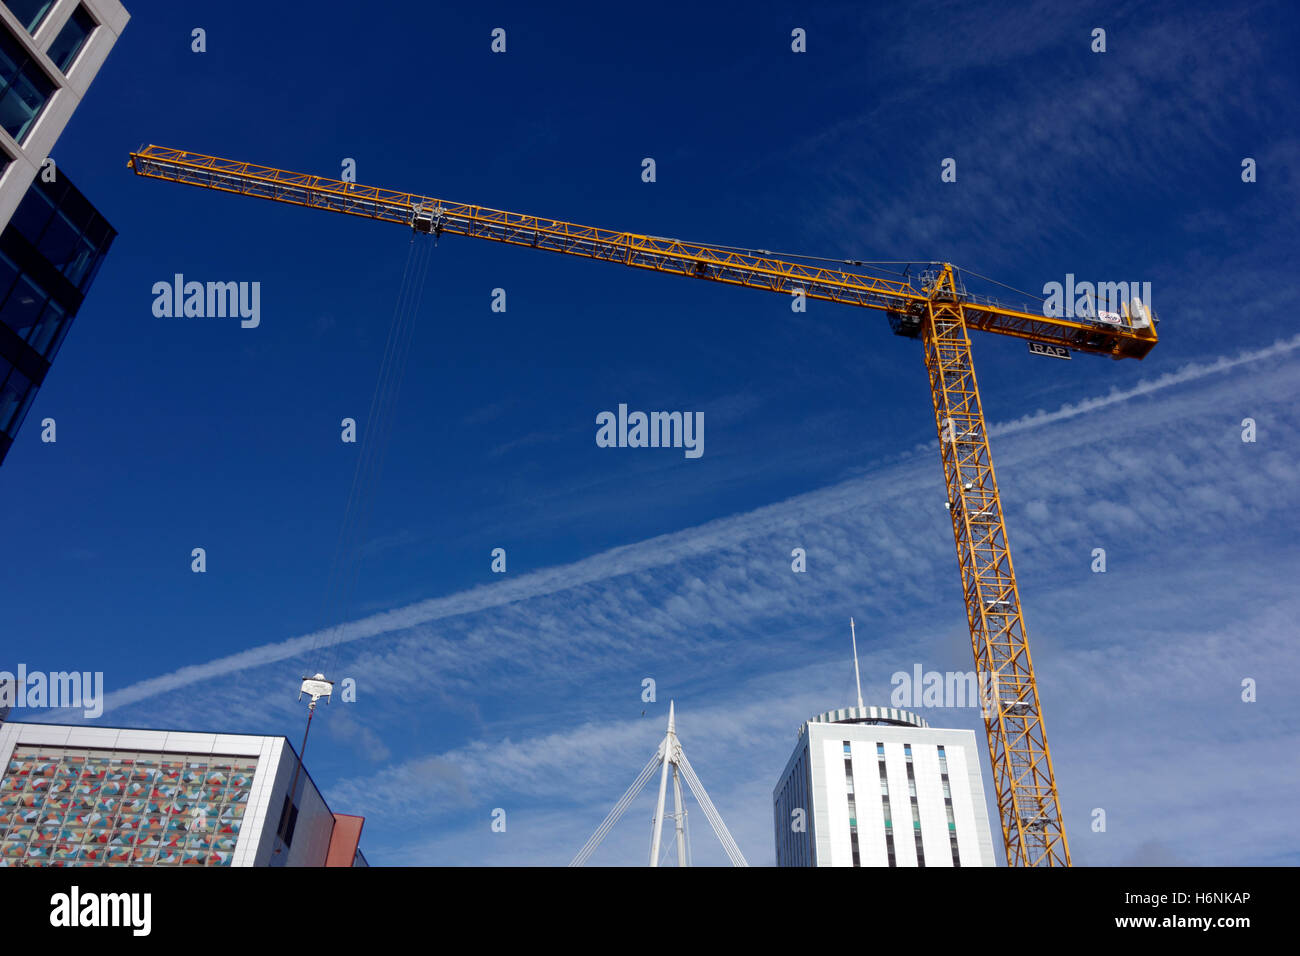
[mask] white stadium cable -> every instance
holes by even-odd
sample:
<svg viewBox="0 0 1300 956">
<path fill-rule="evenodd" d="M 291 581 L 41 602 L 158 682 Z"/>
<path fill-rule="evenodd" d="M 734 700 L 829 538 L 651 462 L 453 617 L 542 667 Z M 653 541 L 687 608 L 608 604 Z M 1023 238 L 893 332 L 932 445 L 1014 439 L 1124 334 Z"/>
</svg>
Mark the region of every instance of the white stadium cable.
<svg viewBox="0 0 1300 956">
<path fill-rule="evenodd" d="M 630 805 L 653 777 L 659 765 L 660 755 L 657 751 L 648 762 L 638 776 L 578 853 L 569 864 L 570 868 L 583 866 Z"/>
<path fill-rule="evenodd" d="M 686 774 L 688 784 L 705 811 L 706 816 L 734 866 L 744 866 L 748 865 L 735 842 L 731 837 L 720 816 L 709 800 L 707 793 L 692 772 Z"/>
<path fill-rule="evenodd" d="M 689 786 L 721 842 L 733 865 L 743 867 L 748 865 L 738 846 L 730 834 L 704 788 L 684 754 L 679 751 L 677 759 Z"/>
</svg>

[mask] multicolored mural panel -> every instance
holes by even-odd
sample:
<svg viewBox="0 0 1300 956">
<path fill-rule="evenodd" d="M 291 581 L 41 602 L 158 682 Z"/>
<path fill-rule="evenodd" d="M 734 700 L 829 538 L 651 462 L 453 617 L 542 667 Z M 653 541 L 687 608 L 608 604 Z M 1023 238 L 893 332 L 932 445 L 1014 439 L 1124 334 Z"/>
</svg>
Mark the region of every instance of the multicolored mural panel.
<svg viewBox="0 0 1300 956">
<path fill-rule="evenodd" d="M 51 747 L 17 746 L 0 779 L 0 866 L 229 866 L 246 811 L 258 758 Z"/>
</svg>

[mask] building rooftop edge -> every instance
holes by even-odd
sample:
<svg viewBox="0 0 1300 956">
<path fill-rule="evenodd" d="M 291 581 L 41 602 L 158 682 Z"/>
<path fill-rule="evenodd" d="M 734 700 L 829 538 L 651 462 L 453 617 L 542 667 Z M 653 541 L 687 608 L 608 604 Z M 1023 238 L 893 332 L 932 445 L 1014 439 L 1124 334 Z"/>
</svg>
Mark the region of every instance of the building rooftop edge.
<svg viewBox="0 0 1300 956">
<path fill-rule="evenodd" d="M 193 734 L 201 736 L 226 737 L 239 737 L 278 740 L 283 741 L 288 752 L 300 766 L 302 773 L 329 809 L 324 792 L 315 781 L 301 756 L 287 735 L 210 731 L 183 730 L 174 728 L 133 727 L 97 727 L 85 724 L 66 724 L 37 721 L 16 721 L 7 719 L 0 722 L 0 727 L 30 727 L 39 728 L 62 727 L 74 729 L 89 729 L 107 731 L 121 731 L 162 735 L 175 734 Z M 114 749 L 98 745 L 47 745 L 51 746 L 62 746 L 68 749 Z M 20 744 L 24 746 L 37 746 L 29 744 Z"/>
<path fill-rule="evenodd" d="M 870 723 L 900 726 L 910 726 L 926 729 L 930 726 L 923 718 L 911 712 L 895 708 L 869 706 L 860 708 L 855 706 L 828 711 L 810 718 L 800 725 L 797 736 L 802 737 L 810 723 Z"/>
</svg>

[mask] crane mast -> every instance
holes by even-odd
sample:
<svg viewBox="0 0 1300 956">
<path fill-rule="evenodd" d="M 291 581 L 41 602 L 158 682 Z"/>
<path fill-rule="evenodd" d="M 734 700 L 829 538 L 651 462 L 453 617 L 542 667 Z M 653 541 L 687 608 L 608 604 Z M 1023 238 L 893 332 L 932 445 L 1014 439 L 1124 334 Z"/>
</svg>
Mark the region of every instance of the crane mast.
<svg viewBox="0 0 1300 956">
<path fill-rule="evenodd" d="M 947 497 L 977 675 L 985 695 L 983 713 L 1007 862 L 1010 866 L 1069 866 L 1070 857 L 970 347 L 970 328 L 1118 359 L 1144 357 L 1157 342 L 1154 316 L 1140 306 L 1102 322 L 1088 317 L 1050 317 L 967 292 L 954 266 L 940 262 L 916 281 L 784 260 L 763 250 L 743 250 L 599 228 L 304 174 L 152 144 L 130 154 L 129 165 L 137 175 L 407 225 L 420 233 L 461 235 L 618 263 L 626 266 L 885 311 L 895 334 L 921 339 L 930 384 Z"/>
<path fill-rule="evenodd" d="M 940 451 L 977 675 L 984 693 L 983 714 L 1008 865 L 1070 865 L 1069 853 L 1004 520 L 963 311 L 949 266 L 941 273 L 932 291 L 922 338 L 940 444 Z"/>
</svg>

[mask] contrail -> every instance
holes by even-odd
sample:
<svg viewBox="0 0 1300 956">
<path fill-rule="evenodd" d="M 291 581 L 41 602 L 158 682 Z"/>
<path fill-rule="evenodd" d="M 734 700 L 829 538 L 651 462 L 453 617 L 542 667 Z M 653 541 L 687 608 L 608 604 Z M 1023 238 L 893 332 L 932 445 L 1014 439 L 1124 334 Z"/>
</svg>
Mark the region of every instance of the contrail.
<svg viewBox="0 0 1300 956">
<path fill-rule="evenodd" d="M 608 550 L 570 564 L 529 573 L 515 579 L 480 586 L 275 643 L 266 644 L 130 685 L 105 697 L 105 710 L 130 705 L 192 684 L 285 659 L 313 650 L 407 629 L 427 623 L 561 592 L 589 583 L 676 563 L 789 524 L 792 510 L 805 510 L 815 501 L 822 512 L 842 509 L 825 505 L 836 501 L 846 509 L 859 501 L 855 479 L 747 512 Z M 1041 412 L 990 427 L 990 434 L 1007 434 L 1037 428 L 1197 380 L 1245 364 L 1262 361 L 1300 348 L 1300 334 L 1265 347 L 1206 363 L 1194 363 L 1128 389 L 1066 405 L 1053 412 Z"/>
<path fill-rule="evenodd" d="M 1191 363 L 1174 372 L 1166 373 L 1151 381 L 1141 382 L 1129 389 L 1115 390 L 1104 396 L 1064 405 L 1060 409 L 1049 413 L 1041 411 L 1015 420 L 989 427 L 990 435 L 1008 434 L 1068 419 L 1141 396 L 1203 378 L 1241 365 L 1274 357 L 1300 348 L 1300 334 L 1288 339 L 1279 339 L 1271 346 L 1243 352 L 1236 357 L 1221 357 L 1211 363 Z"/>
</svg>

